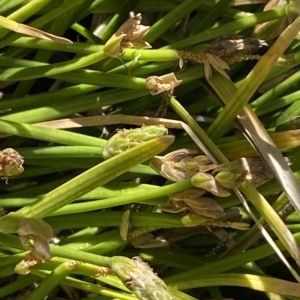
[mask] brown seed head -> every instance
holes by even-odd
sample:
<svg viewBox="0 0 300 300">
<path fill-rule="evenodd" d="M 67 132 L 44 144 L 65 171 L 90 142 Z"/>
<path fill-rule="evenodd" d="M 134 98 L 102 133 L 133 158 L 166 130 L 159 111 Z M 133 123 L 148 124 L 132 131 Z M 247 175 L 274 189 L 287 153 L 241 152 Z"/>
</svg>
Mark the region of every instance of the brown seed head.
<svg viewBox="0 0 300 300">
<path fill-rule="evenodd" d="M 23 166 L 22 166 L 24 162 L 23 158 L 17 151 L 12 148 L 7 148 L 1 151 L 0 152 L 0 177 L 6 179 L 10 177 L 16 176 L 21 174 L 24 170 Z"/>
</svg>

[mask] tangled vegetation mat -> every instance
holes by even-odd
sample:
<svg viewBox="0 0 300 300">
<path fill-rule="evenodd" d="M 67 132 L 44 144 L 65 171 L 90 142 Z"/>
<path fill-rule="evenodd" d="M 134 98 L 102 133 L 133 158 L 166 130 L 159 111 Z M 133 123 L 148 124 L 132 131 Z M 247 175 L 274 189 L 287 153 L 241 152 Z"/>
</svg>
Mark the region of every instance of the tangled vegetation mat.
<svg viewBox="0 0 300 300">
<path fill-rule="evenodd" d="M 273 300 L 300 299 L 300 215 L 300 151 L 300 91 L 299 0 L 0 0 L 0 178 L 0 299 L 53 300 L 73 299 L 118 300 L 268 299 Z"/>
</svg>

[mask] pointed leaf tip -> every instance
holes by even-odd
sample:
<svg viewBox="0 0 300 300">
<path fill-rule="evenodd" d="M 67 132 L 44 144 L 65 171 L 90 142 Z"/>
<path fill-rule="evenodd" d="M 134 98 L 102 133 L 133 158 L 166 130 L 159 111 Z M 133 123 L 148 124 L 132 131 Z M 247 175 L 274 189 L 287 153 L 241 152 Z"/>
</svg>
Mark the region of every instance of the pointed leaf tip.
<svg viewBox="0 0 300 300">
<path fill-rule="evenodd" d="M 158 137 L 157 139 L 160 143 L 165 145 L 166 147 L 166 148 L 170 146 L 175 140 L 175 136 L 171 135 L 166 135 L 164 136 Z"/>
</svg>

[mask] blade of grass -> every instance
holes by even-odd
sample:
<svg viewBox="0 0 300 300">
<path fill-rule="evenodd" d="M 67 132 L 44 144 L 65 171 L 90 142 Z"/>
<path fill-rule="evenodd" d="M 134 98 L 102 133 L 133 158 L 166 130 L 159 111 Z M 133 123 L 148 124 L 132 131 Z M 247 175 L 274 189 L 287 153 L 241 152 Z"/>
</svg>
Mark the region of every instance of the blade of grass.
<svg viewBox="0 0 300 300">
<path fill-rule="evenodd" d="M 56 18 L 50 28 L 49 32 L 56 35 L 63 36 L 66 30 L 68 29 L 71 17 L 72 17 L 72 10 L 64 14 L 63 14 L 61 18 Z M 20 82 L 18 85 L 13 94 L 13 98 L 18 97 L 25 95 L 27 95 L 33 86 L 35 84 L 36 80 L 30 80 L 32 81 Z M 39 51 L 38 51 L 33 60 L 39 62 L 48 62 L 51 57 L 52 57 L 53 53 L 50 51 L 41 50 Z"/>
<path fill-rule="evenodd" d="M 196 23 L 192 29 L 192 31 L 194 34 L 199 31 L 203 31 L 208 29 L 213 26 L 213 25 L 217 19 L 218 19 L 222 12 L 222 11 L 226 10 L 232 1 L 230 0 L 221 0 L 217 3 L 216 3 L 214 7 L 207 13 L 203 19 Z"/>
<path fill-rule="evenodd" d="M 224 24 L 214 28 L 205 31 L 177 42 L 169 45 L 168 48 L 176 49 L 180 49 L 197 44 L 205 41 L 210 40 L 222 35 L 229 34 L 233 32 L 252 27 L 258 24 L 263 23 L 275 19 L 277 19 L 288 16 L 288 14 L 293 12 L 288 12 L 284 7 L 280 7 L 272 10 L 254 14 L 238 20 Z M 298 13 L 293 13 L 294 17 Z"/>
<path fill-rule="evenodd" d="M 96 44 L 103 44 L 103 41 L 90 31 L 88 30 L 83 26 L 77 23 L 75 23 L 70 27 L 79 34 L 84 37 L 90 42 Z"/>
<path fill-rule="evenodd" d="M 123 4 L 123 6 L 119 8 L 118 12 L 116 12 L 110 21 L 105 27 L 104 29 L 99 36 L 103 41 L 107 42 L 110 37 L 115 33 L 122 24 L 124 22 L 128 19 L 129 14 L 131 10 L 134 10 L 134 8 L 139 1 L 128 1 Z"/>
<path fill-rule="evenodd" d="M 97 200 L 87 203 L 81 203 L 71 204 L 61 208 L 57 210 L 50 215 L 63 215 L 68 214 L 79 213 L 87 211 L 94 211 L 100 209 L 108 208 L 132 203 L 142 203 L 147 200 L 164 196 L 185 190 L 192 187 L 190 180 L 185 180 L 187 181 L 182 181 L 152 190 L 150 188 L 147 193 L 143 192 L 131 194 L 126 196 L 117 197 L 108 199 Z M 162 203 L 165 204 L 166 202 L 166 198 Z"/>
<path fill-rule="evenodd" d="M 31 274 L 27 274 L 29 275 L 24 276 L 13 282 L 9 283 L 4 286 L 0 288 L 0 293 L 3 297 L 7 296 L 24 289 L 29 286 L 33 284 L 39 280 L 39 277 L 35 275 Z"/>
<path fill-rule="evenodd" d="M 119 227 L 123 213 L 122 211 L 105 211 L 103 212 L 90 212 L 73 214 L 67 215 L 46 217 L 45 221 L 51 225 L 53 229 L 63 229 L 80 228 L 100 226 L 101 227 Z M 172 214 L 166 214 L 147 212 L 131 212 L 130 219 L 131 223 L 133 227 L 148 227 L 171 228 L 182 228 L 181 216 L 176 215 Z"/>
<path fill-rule="evenodd" d="M 28 18 L 33 15 L 48 3 L 51 1 L 49 0 L 32 0 L 24 5 L 19 9 L 15 11 L 7 17 L 7 19 L 22 23 L 23 22 Z M 6 34 L 10 32 L 9 31 L 4 29 L 5 28 L 0 28 L 0 39 L 3 39 Z M 2 7 L 5 4 L 1 4 Z M 10 2 L 14 2 L 16 1 L 12 1 Z"/>
<path fill-rule="evenodd" d="M 267 75 L 276 62 L 293 40 L 298 33 L 300 25 L 300 18 L 297 18 L 279 37 L 265 55 L 261 57 L 261 58 L 237 90 L 234 96 L 217 117 L 213 123 L 212 123 L 207 132 L 213 140 L 214 140 L 222 136 L 231 125 L 234 119 L 249 100 Z"/>
<path fill-rule="evenodd" d="M 59 43 L 65 44 L 72 43 L 69 39 L 63 38 L 49 33 L 30 26 L 15 22 L 4 17 L 0 16 L 0 26 L 15 32 L 21 34 L 27 35 L 33 37 L 37 37 L 37 38 L 49 40 L 54 42 Z"/>
<path fill-rule="evenodd" d="M 218 147 L 228 159 L 232 160 L 237 157 L 252 157 L 257 155 L 257 153 L 253 147 L 249 143 L 247 140 L 239 140 L 227 143 L 222 143 L 221 139 Z M 270 134 L 270 136 L 278 149 L 283 152 L 283 151 L 287 151 L 294 148 L 299 146 L 300 139 L 299 141 L 300 130 L 290 130 L 292 131 L 277 132 Z"/>
<path fill-rule="evenodd" d="M 53 64 L 51 65 L 39 66 L 32 68 L 14 68 L 3 70 L 0 76 L 0 80 L 5 81 L 12 81 L 25 80 L 32 79 L 40 77 L 51 76 L 76 70 L 93 64 L 98 62 L 102 60 L 106 57 L 103 52 L 99 51 L 98 53 L 91 54 L 83 57 L 77 58 L 64 62 Z"/>
<path fill-rule="evenodd" d="M 70 132 L 65 132 L 60 130 L 45 128 L 27 124 L 9 121 L 1 120 L 0 118 L 0 128 L 1 133 L 12 135 L 20 136 L 57 143 L 79 146 L 80 145 L 87 146 L 104 147 L 107 141 L 97 138 L 91 137 L 86 135 Z"/>
<path fill-rule="evenodd" d="M 195 277 L 206 276 L 212 274 L 216 274 L 225 272 L 233 269 L 253 261 L 256 261 L 274 254 L 274 249 L 272 249 L 270 245 L 266 244 L 254 248 L 235 255 L 224 258 L 210 263 L 206 265 L 201 266 L 164 279 L 167 284 L 174 285 L 183 281 L 193 280 Z M 300 234 L 298 233 L 293 236 L 298 243 L 300 240 Z M 276 241 L 277 246 L 282 250 L 285 248 L 279 241 Z"/>
<path fill-rule="evenodd" d="M 295 117 L 299 116 L 300 112 L 300 107 L 299 94 L 294 95 L 297 97 L 295 100 L 299 100 L 293 103 L 276 118 L 272 125 L 275 126 L 277 126 L 294 117 Z"/>
<path fill-rule="evenodd" d="M 33 21 L 28 24 L 30 26 L 38 29 L 43 27 L 46 23 L 47 24 L 54 19 L 59 17 L 62 14 L 68 11 L 85 1 L 83 0 L 77 0 L 76 2 L 71 0 L 67 0 L 58 7 L 53 9 L 48 13 Z M 20 35 L 16 33 L 10 33 L 7 37 L 0 41 L 0 48 L 7 46 L 13 41 L 20 37 Z"/>
<path fill-rule="evenodd" d="M 207 0 L 186 0 L 180 4 L 175 8 L 167 14 L 161 18 L 154 24 L 151 27 L 145 39 L 147 41 L 150 43 L 154 42 L 157 38 L 167 31 L 170 28 L 187 15 L 194 10 L 202 5 Z"/>
<path fill-rule="evenodd" d="M 300 284 L 278 279 L 262 276 L 247 274 L 221 274 L 216 275 L 209 275 L 204 278 L 194 279 L 196 280 L 183 281 L 172 286 L 180 290 L 190 289 L 193 288 L 207 286 L 235 286 L 246 287 L 254 289 L 259 291 L 275 293 L 281 295 L 291 296 L 298 297 L 300 293 Z"/>
<path fill-rule="evenodd" d="M 31 292 L 29 296 L 26 296 L 27 300 L 33 300 L 42 299 L 48 295 L 51 291 L 55 289 L 66 276 L 75 268 L 79 263 L 80 262 L 70 261 L 69 262 L 65 262 L 63 263 L 55 269 L 39 283 L 39 285 Z"/>
<path fill-rule="evenodd" d="M 15 0 L 13 1 L 5 1 L 5 3 L 2 3 L 1 6 L 0 10 L 0 14 L 3 15 L 5 14 L 5 12 L 9 11 L 15 7 L 19 6 L 20 5 L 24 2 L 27 2 L 27 0 Z"/>
<path fill-rule="evenodd" d="M 242 109 L 237 119 L 241 125 L 242 130 L 244 131 L 246 136 L 258 151 L 262 158 L 273 172 L 282 186 L 294 206 L 299 208 L 296 210 L 300 211 L 300 203 L 297 196 L 300 194 L 300 188 L 299 184 L 281 153 L 276 147 L 256 116 L 248 105 Z M 292 238 L 292 235 L 286 227 L 284 223 L 277 215 L 271 207 L 262 214 L 264 217 L 272 215 L 277 221 L 269 223 L 272 229 L 276 232 L 277 236 L 286 239 L 285 244 L 289 246 L 288 250 L 299 265 L 300 263 L 300 250 L 298 246 Z M 236 90 L 235 85 L 221 76 L 216 75 L 210 81 L 210 83 L 218 94 L 224 103 L 230 103 L 231 100 Z M 263 208 L 259 208 L 253 203 L 260 212 Z M 220 87 L 226 87 L 225 90 Z M 249 198 L 251 202 L 253 200 Z"/>
<path fill-rule="evenodd" d="M 150 93 L 146 90 L 134 90 L 120 89 L 116 89 L 110 90 L 103 92 L 80 97 L 76 98 L 71 101 L 65 101 L 61 104 L 60 98 L 58 103 L 54 103 L 46 105 L 45 107 L 35 108 L 31 110 L 23 111 L 8 115 L 2 118 L 3 121 L 6 120 L 8 121 L 21 120 L 25 123 L 34 123 L 46 121 L 60 118 L 75 113 L 77 113 L 101 107 L 108 105 L 112 105 L 133 100 L 137 98 L 142 97 Z M 11 133 L 4 131 L 1 127 L 0 132 L 4 133 L 11 134 Z M 15 132 L 12 134 L 18 135 L 22 135 Z"/>
<path fill-rule="evenodd" d="M 245 181 L 240 189 L 246 196 L 265 219 L 284 245 L 294 259 L 296 260 L 297 264 L 300 264 L 300 253 L 299 248 L 294 239 L 291 233 L 280 218 L 267 201 L 249 182 Z M 219 163 L 228 163 L 227 159 L 214 144 L 206 134 L 195 121 L 179 103 L 175 98 L 170 98 L 169 102 L 171 106 L 177 113 L 193 130 L 211 152 L 214 157 L 216 158 Z M 296 271 L 290 266 L 288 262 L 276 246 L 268 233 L 261 225 L 250 209 L 246 201 L 239 190 L 235 189 L 235 192 L 253 219 L 259 227 L 264 237 L 274 248 L 277 254 L 287 266 L 296 279 L 300 282 L 300 278 Z"/>
<path fill-rule="evenodd" d="M 20 209 L 18 212 L 27 217 L 36 218 L 40 218 L 44 217 L 85 194 L 97 187 L 126 172 L 131 168 L 161 152 L 167 148 L 174 141 L 174 137 L 170 136 L 164 136 L 149 141 L 105 161 L 83 173 L 47 194 L 39 200 Z M 3 230 L 7 230 L 5 219 L 10 219 L 9 214 L 0 219 L 0 225 Z"/>
<path fill-rule="evenodd" d="M 120 292 L 100 286 L 95 284 L 89 283 L 85 281 L 77 279 L 71 277 L 67 277 L 60 282 L 63 284 L 81 290 L 86 291 L 90 293 L 103 295 L 112 298 L 123 300 L 138 300 L 135 296 L 128 294 L 123 293 L 125 292 Z M 42 277 L 47 277 L 48 273 L 48 272 L 40 270 L 31 270 L 32 274 Z"/>
</svg>

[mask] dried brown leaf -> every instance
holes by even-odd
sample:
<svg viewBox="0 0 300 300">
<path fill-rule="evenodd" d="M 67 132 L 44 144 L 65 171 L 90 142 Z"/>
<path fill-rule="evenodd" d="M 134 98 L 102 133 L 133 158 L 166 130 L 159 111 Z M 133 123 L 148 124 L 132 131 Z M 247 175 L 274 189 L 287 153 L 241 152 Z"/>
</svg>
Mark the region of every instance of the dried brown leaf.
<svg viewBox="0 0 300 300">
<path fill-rule="evenodd" d="M 23 218 L 20 223 L 17 233 L 19 234 L 22 244 L 26 250 L 31 250 L 32 255 L 42 262 L 50 259 L 50 250 L 49 243 L 53 237 L 53 232 L 51 226 L 47 224 L 47 223 L 40 219 L 28 218 Z"/>
<path fill-rule="evenodd" d="M 167 91 L 168 95 L 172 95 L 175 87 L 176 87 L 182 83 L 182 80 L 177 80 L 177 79 L 174 73 L 170 73 L 162 76 L 151 76 L 146 79 L 146 85 L 152 95 L 156 95 Z"/>
<path fill-rule="evenodd" d="M 36 28 L 26 25 L 18 23 L 14 30 L 15 32 L 34 37 L 51 41 L 56 43 L 65 44 L 71 44 L 74 43 L 70 40 L 66 38 L 60 37 L 46 32 Z"/>
<path fill-rule="evenodd" d="M 142 17 L 140 13 L 126 20 L 110 39 L 106 43 L 103 50 L 106 55 L 113 57 L 118 57 L 121 55 L 124 48 L 135 48 L 140 49 L 151 48 L 151 45 L 143 40 L 143 38 L 148 32 L 150 28 L 149 26 L 145 26 L 141 24 Z"/>
</svg>

